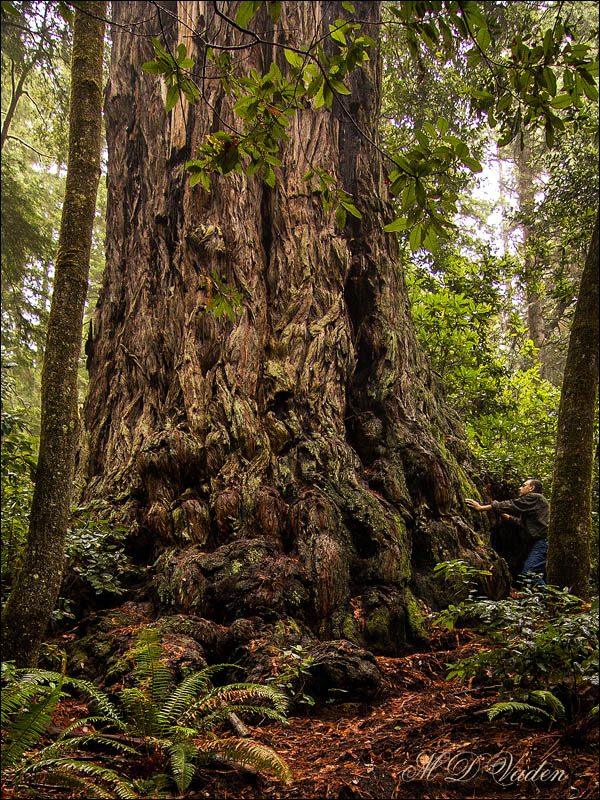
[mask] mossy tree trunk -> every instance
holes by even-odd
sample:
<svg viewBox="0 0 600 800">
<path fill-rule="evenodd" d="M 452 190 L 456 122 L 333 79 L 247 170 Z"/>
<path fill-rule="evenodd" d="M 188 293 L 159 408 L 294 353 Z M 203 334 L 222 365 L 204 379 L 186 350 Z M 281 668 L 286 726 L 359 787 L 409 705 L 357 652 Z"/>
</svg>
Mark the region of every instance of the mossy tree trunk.
<svg viewBox="0 0 600 800">
<path fill-rule="evenodd" d="M 586 597 L 589 591 L 591 514 L 591 495 L 595 414 L 598 387 L 599 331 L 599 259 L 598 222 L 597 220 L 583 272 L 571 331 L 560 401 L 549 531 L 548 582 L 561 587 L 568 586 L 577 596 Z"/>
<path fill-rule="evenodd" d="M 248 38 L 215 18 L 212 2 L 170 3 L 158 22 L 151 3 L 116 3 L 111 73 L 106 109 L 109 156 L 107 268 L 94 323 L 95 338 L 89 352 L 90 384 L 84 411 L 86 438 L 80 460 L 84 502 L 107 500 L 114 515 L 131 525 L 130 553 L 150 568 L 151 594 L 160 613 L 184 612 L 228 624 L 241 617 L 293 618 L 324 638 L 343 638 L 393 653 L 410 637 L 415 617 L 412 589 L 426 593 L 433 563 L 449 556 L 489 557 L 485 543 L 463 518 L 462 496 L 473 490 L 460 463 L 466 455 L 459 422 L 447 407 L 415 337 L 395 238 L 382 232 L 389 213 L 380 154 L 357 130 L 376 140 L 381 72 L 376 52 L 366 68 L 353 73 L 348 107 L 354 122 L 338 109 L 303 109 L 292 123 L 275 189 L 237 174 L 213 180 L 210 193 L 189 185 L 182 167 L 204 135 L 234 121 L 230 99 L 204 63 L 206 100 L 193 107 L 179 105 L 167 116 L 160 81 L 141 72 L 141 64 L 153 57 L 148 37 L 128 35 L 127 28 L 164 35 L 172 48 L 183 39 L 202 66 L 202 39 L 189 33 L 201 29 L 205 39 L 231 48 Z M 322 35 L 343 11 L 339 2 L 284 3 L 277 26 L 261 16 L 265 39 L 300 46 Z M 341 231 L 302 178 L 311 165 L 330 171 L 355 198 L 364 215 Z M 205 308 L 213 269 L 244 294 L 244 309 L 235 322 L 212 316 Z M 283 50 L 265 45 L 244 49 L 243 69 L 267 70 L 273 59 L 285 70 Z M 359 16 L 377 36 L 379 3 L 362 2 Z M 222 6 L 234 18 L 236 3 Z"/>
<path fill-rule="evenodd" d="M 77 373 L 81 342 L 83 313 L 86 299 L 93 226 L 100 169 L 103 58 L 105 2 L 88 2 L 84 12 L 75 9 L 69 124 L 69 152 L 67 178 L 55 270 L 55 279 L 43 365 L 41 391 L 42 395 L 40 447 L 28 536 L 22 563 L 3 614 L 4 657 L 23 665 L 35 664 L 39 648 L 57 598 L 62 578 L 65 534 L 69 516 L 77 431 Z"/>
</svg>

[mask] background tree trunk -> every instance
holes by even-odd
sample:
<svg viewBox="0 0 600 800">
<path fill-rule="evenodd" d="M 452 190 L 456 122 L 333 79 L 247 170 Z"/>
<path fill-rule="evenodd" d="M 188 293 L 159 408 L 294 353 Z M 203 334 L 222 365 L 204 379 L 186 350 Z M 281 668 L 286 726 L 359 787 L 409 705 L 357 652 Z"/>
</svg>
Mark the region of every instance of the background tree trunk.
<svg viewBox="0 0 600 800">
<path fill-rule="evenodd" d="M 22 564 L 3 614 L 4 657 L 21 665 L 36 664 L 39 648 L 57 598 L 61 582 L 64 556 L 64 542 L 69 515 L 77 430 L 77 374 L 97 190 L 100 173 L 101 116 L 105 1 L 86 3 L 86 13 L 75 10 L 69 127 L 69 155 L 66 189 L 62 215 L 55 280 L 42 373 L 42 401 L 40 446 L 28 537 Z"/>
<path fill-rule="evenodd" d="M 595 414 L 598 387 L 599 361 L 598 333 L 599 329 L 599 236 L 597 219 L 584 268 L 571 332 L 562 388 L 559 412 L 549 534 L 548 577 L 549 582 L 560 587 L 567 586 L 577 595 L 587 598 L 589 590 L 591 515 L 591 495 Z"/>
<path fill-rule="evenodd" d="M 431 568 L 438 560 L 463 554 L 479 560 L 491 554 L 463 517 L 463 497 L 474 490 L 459 462 L 467 455 L 458 420 L 441 401 L 441 392 L 416 342 L 395 237 L 382 233 L 388 212 L 380 155 L 358 132 L 358 127 L 376 139 L 381 68 L 375 52 L 366 68 L 353 73 L 348 107 L 354 122 L 338 109 L 302 110 L 291 124 L 276 188 L 239 175 L 212 180 L 211 193 L 190 187 L 181 168 L 205 134 L 235 122 L 230 104 L 207 62 L 206 100 L 195 107 L 178 105 L 167 117 L 159 80 L 141 72 L 141 63 L 153 57 L 148 37 L 131 37 L 122 27 L 153 16 L 154 6 L 146 2 L 115 3 L 114 45 L 106 110 L 109 155 L 107 268 L 94 323 L 96 335 L 90 355 L 90 387 L 84 410 L 86 439 L 80 462 L 86 503 L 107 497 L 114 514 L 131 525 L 130 551 L 139 563 L 151 565 L 149 593 L 159 614 L 182 612 L 229 625 L 238 618 L 293 619 L 323 638 L 342 638 L 392 653 L 418 632 L 412 591 L 432 598 Z M 277 26 L 260 16 L 266 38 L 299 47 L 324 33 L 342 10 L 340 3 L 285 3 Z M 249 39 L 215 18 L 211 2 L 165 3 L 160 23 L 172 48 L 193 30 L 206 29 L 205 39 L 230 46 Z M 341 232 L 302 177 L 312 165 L 330 171 L 355 198 L 364 215 Z M 212 269 L 244 293 L 244 310 L 234 323 L 206 312 Z M 273 59 L 285 70 L 283 50 L 265 46 L 244 50 L 243 69 L 266 70 Z M 378 2 L 360 3 L 360 19 L 378 22 Z M 155 19 L 143 29 L 155 33 L 161 28 Z M 237 4 L 223 5 L 232 18 Z M 202 66 L 202 51 L 192 52 Z"/>
<path fill-rule="evenodd" d="M 542 273 L 532 246 L 532 219 L 534 210 L 536 187 L 535 183 L 536 173 L 532 163 L 532 151 L 527 140 L 522 150 L 517 136 L 514 147 L 514 157 L 520 213 L 525 216 L 525 221 L 520 224 L 523 239 L 521 247 L 523 262 L 522 272 L 526 306 L 526 321 L 529 337 L 536 348 L 541 374 L 545 377 L 546 367 L 546 360 L 544 348 L 546 337 L 543 302 Z"/>
</svg>

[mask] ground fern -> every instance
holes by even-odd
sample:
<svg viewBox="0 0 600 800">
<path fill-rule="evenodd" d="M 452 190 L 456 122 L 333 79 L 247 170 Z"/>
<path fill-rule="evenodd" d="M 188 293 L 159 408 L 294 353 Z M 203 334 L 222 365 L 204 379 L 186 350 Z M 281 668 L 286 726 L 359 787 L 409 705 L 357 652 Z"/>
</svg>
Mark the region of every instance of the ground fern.
<svg viewBox="0 0 600 800">
<path fill-rule="evenodd" d="M 205 752 L 204 741 L 199 742 L 197 737 L 213 730 L 225 722 L 232 712 L 245 713 L 284 722 L 288 699 L 282 692 L 272 687 L 255 684 L 239 683 L 214 688 L 212 680 L 215 673 L 226 665 L 211 666 L 187 676 L 177 683 L 173 672 L 165 665 L 157 633 L 151 630 L 146 630 L 127 655 L 134 663 L 133 676 L 137 683 L 134 687 L 122 689 L 118 694 L 126 730 L 132 735 L 145 737 L 164 753 L 179 794 L 184 793 L 190 786 L 199 762 L 215 755 L 227 757 L 227 752 L 233 752 L 230 739 L 211 738 L 209 749 Z M 238 758 L 233 755 L 234 760 L 277 776 L 288 776 L 289 770 L 277 754 L 269 748 L 239 740 Z M 223 748 L 218 748 L 222 740 Z"/>
<path fill-rule="evenodd" d="M 105 767 L 80 758 L 80 749 L 95 743 L 132 754 L 137 752 L 127 744 L 109 739 L 100 733 L 75 735 L 76 730 L 92 725 L 114 725 L 116 711 L 107 697 L 99 704 L 111 711 L 110 716 L 91 716 L 77 720 L 61 733 L 57 740 L 46 746 L 40 746 L 42 738 L 46 733 L 61 699 L 70 695 L 62 690 L 65 684 L 87 686 L 87 682 L 79 682 L 60 673 L 43 670 L 24 670 L 3 664 L 2 720 L 3 736 L 2 761 L 3 777 L 7 785 L 15 789 L 37 783 L 51 783 L 78 792 L 80 796 L 128 800 L 137 796 L 131 784 L 116 772 Z M 92 694 L 97 700 L 103 694 L 94 686 Z"/>
</svg>

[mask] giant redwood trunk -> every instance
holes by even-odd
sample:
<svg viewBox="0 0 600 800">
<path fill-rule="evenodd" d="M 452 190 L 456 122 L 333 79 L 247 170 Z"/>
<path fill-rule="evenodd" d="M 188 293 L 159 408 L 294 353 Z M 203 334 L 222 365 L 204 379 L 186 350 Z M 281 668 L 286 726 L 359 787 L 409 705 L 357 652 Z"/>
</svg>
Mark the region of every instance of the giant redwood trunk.
<svg viewBox="0 0 600 800">
<path fill-rule="evenodd" d="M 202 66 L 202 38 L 232 46 L 252 39 L 215 18 L 212 2 L 167 2 L 159 24 L 153 3 L 114 3 L 112 63 L 106 109 L 109 156 L 107 267 L 95 319 L 89 390 L 84 412 L 86 443 L 81 458 L 85 502 L 108 498 L 114 513 L 131 526 L 131 552 L 149 567 L 147 593 L 157 614 L 184 614 L 240 629 L 240 619 L 283 621 L 325 639 L 344 639 L 379 651 L 394 652 L 419 632 L 414 594 L 429 596 L 431 567 L 444 557 L 485 557 L 488 549 L 461 516 L 469 481 L 459 462 L 465 452 L 458 422 L 438 397 L 439 390 L 414 335 L 395 237 L 382 232 L 389 213 L 381 157 L 359 130 L 376 140 L 381 69 L 376 55 L 351 77 L 352 96 L 345 98 L 353 120 L 339 109 L 303 109 L 292 123 L 275 188 L 239 175 L 212 178 L 211 191 L 189 186 L 181 167 L 205 135 L 235 121 L 230 104 L 207 62 L 206 99 L 195 106 L 179 105 L 167 116 L 159 79 L 142 73 L 140 64 L 153 57 L 148 37 L 129 35 L 126 27 L 145 19 L 141 31 L 163 33 L 171 47 L 184 40 Z M 276 26 L 260 15 L 252 21 L 268 40 L 300 46 L 323 34 L 342 11 L 340 3 L 286 1 Z M 303 178 L 311 165 L 330 171 L 355 198 L 364 215 L 341 232 Z M 243 310 L 234 322 L 206 311 L 213 269 L 244 294 Z M 274 59 L 284 72 L 283 50 L 265 44 L 234 52 L 234 63 L 265 71 Z M 361 20 L 378 21 L 378 2 L 357 3 Z M 237 4 L 219 3 L 232 18 Z"/>
</svg>

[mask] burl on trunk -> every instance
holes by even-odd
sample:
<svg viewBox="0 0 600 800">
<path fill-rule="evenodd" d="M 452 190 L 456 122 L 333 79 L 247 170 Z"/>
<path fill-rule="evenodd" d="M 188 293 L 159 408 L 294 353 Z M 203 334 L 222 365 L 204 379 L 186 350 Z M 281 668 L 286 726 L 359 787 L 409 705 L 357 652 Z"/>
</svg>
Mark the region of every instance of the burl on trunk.
<svg viewBox="0 0 600 800">
<path fill-rule="evenodd" d="M 415 337 L 395 237 L 382 232 L 388 209 L 381 158 L 368 139 L 376 140 L 381 66 L 376 54 L 351 76 L 347 110 L 303 108 L 292 122 L 274 188 L 240 175 L 213 178 L 210 191 L 190 186 L 182 167 L 205 135 L 226 125 L 237 126 L 231 105 L 202 49 L 205 40 L 228 46 L 251 42 L 251 38 L 215 17 L 212 2 L 163 3 L 159 21 L 154 4 L 143 2 L 114 3 L 113 49 L 106 112 L 109 155 L 107 267 L 94 322 L 95 337 L 89 362 L 90 385 L 84 411 L 85 443 L 80 460 L 85 503 L 102 497 L 130 528 L 130 553 L 150 570 L 138 597 L 152 602 L 152 615 L 184 615 L 219 625 L 220 641 L 250 642 L 260 628 L 302 638 L 344 640 L 345 654 L 360 647 L 393 654 L 420 634 L 417 595 L 431 597 L 430 569 L 440 559 L 468 554 L 479 560 L 491 558 L 488 547 L 463 519 L 462 497 L 473 490 L 462 466 L 466 452 L 458 421 L 445 404 Z M 204 75 L 205 98 L 194 107 L 182 102 L 167 116 L 159 78 L 141 72 L 141 64 L 153 57 L 149 39 L 126 32 L 136 22 L 136 32 L 163 32 L 171 48 L 184 40 Z M 252 21 L 266 41 L 300 47 L 325 33 L 341 10 L 341 4 L 285 2 L 275 26 L 265 14 Z M 303 177 L 311 165 L 330 171 L 354 197 L 363 215 L 341 231 Z M 234 322 L 206 311 L 213 269 L 243 294 L 243 308 Z M 273 60 L 285 71 L 283 49 L 265 43 L 233 52 L 241 70 L 267 70 Z M 376 38 L 379 3 L 362 2 L 359 15 Z M 220 4 L 231 18 L 237 4 Z"/>
</svg>

